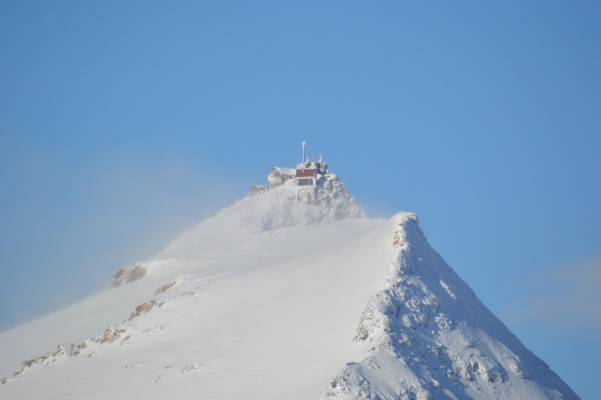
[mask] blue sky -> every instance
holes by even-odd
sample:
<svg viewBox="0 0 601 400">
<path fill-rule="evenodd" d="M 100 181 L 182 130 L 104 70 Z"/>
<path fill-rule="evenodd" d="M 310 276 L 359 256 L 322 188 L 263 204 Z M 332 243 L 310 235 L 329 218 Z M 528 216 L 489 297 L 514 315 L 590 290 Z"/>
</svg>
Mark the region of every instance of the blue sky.
<svg viewBox="0 0 601 400">
<path fill-rule="evenodd" d="M 0 330 L 67 305 L 109 285 L 111 272 L 129 263 L 151 257 L 183 230 L 244 195 L 248 187 L 262 182 L 273 165 L 292 166 L 300 157 L 300 142 L 306 139 L 310 156 L 321 154 L 371 216 L 387 217 L 401 210 L 416 211 L 430 243 L 522 341 L 557 372 L 584 399 L 600 393 L 601 323 L 601 87 L 601 6 L 596 2 L 533 1 L 529 2 L 350 2 L 346 1 L 256 2 L 55 2 L 5 1 L 0 4 L 0 188 Z"/>
</svg>

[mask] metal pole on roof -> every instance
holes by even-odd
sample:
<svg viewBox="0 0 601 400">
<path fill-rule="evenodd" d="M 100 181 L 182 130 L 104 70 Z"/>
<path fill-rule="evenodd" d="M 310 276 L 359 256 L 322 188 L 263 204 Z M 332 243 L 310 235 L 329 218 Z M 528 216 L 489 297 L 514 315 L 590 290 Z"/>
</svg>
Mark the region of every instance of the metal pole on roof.
<svg viewBox="0 0 601 400">
<path fill-rule="evenodd" d="M 302 143 L 303 154 L 302 157 L 302 162 L 305 162 L 306 160 L 306 154 L 305 156 L 306 152 L 305 151 L 306 147 L 306 143 L 304 140 Z"/>
</svg>

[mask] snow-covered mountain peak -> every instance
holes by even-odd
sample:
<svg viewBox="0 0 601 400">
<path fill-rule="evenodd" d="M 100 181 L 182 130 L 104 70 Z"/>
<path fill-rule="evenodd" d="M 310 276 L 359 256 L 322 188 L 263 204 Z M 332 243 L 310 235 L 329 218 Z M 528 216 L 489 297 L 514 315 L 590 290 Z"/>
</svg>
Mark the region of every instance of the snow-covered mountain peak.
<svg viewBox="0 0 601 400">
<path fill-rule="evenodd" d="M 402 212 L 388 219 L 367 219 L 334 174 L 324 173 L 310 185 L 290 179 L 241 200 L 185 232 L 156 257 L 118 270 L 112 288 L 64 309 L 0 334 L 0 398 L 18 399 L 124 399 L 138 396 L 149 400 L 169 398 L 248 399 L 371 399 L 375 400 L 486 399 L 578 399 L 577 395 L 543 362 L 531 353 L 484 305 L 429 244 L 420 227 L 417 214 Z M 274 173 L 292 173 L 280 167 Z"/>
<path fill-rule="evenodd" d="M 221 211 L 208 221 L 201 223 L 197 227 L 218 221 L 222 225 L 227 226 L 226 237 L 235 231 L 239 234 L 254 233 L 260 233 L 286 227 L 310 225 L 316 223 L 339 221 L 343 219 L 365 217 L 364 211 L 358 206 L 335 174 L 330 172 L 327 164 L 320 155 L 318 160 L 311 160 L 306 157 L 306 142 L 302 142 L 302 161 L 296 164 L 296 168 L 274 167 L 267 177 L 269 186 L 255 185 L 249 191 L 248 196 L 232 206 Z"/>
</svg>

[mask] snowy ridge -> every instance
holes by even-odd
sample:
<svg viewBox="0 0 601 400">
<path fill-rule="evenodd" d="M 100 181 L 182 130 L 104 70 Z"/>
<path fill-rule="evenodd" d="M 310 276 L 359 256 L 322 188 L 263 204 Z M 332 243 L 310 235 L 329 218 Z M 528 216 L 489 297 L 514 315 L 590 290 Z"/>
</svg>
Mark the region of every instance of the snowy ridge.
<svg viewBox="0 0 601 400">
<path fill-rule="evenodd" d="M 335 378 L 320 399 L 516 399 L 575 399 L 579 398 L 546 364 L 531 353 L 477 298 L 473 292 L 429 245 L 418 225 L 417 214 L 402 213 L 397 216 L 397 226 L 392 238 L 392 245 L 397 251 L 382 289 L 371 297 L 361 317 L 354 341 L 370 343 L 368 349 L 360 361 L 348 363 Z"/>
</svg>

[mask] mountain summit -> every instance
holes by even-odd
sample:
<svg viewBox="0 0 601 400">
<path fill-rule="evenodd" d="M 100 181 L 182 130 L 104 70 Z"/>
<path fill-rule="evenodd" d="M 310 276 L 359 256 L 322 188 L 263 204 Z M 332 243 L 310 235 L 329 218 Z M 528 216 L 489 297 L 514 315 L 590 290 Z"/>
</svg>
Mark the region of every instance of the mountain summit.
<svg viewBox="0 0 601 400">
<path fill-rule="evenodd" d="M 344 186 L 322 161 L 307 161 L 303 153 L 303 163 L 295 169 L 274 168 L 270 188 L 255 186 L 248 196 L 187 231 L 155 257 L 115 272 L 112 288 L 66 308 L 0 334 L 0 399 L 163 399 L 168 398 L 251 399 L 578 399 L 577 395 L 500 322 L 429 245 L 414 213 L 400 213 L 389 219 L 368 219 L 350 196 Z"/>
</svg>

